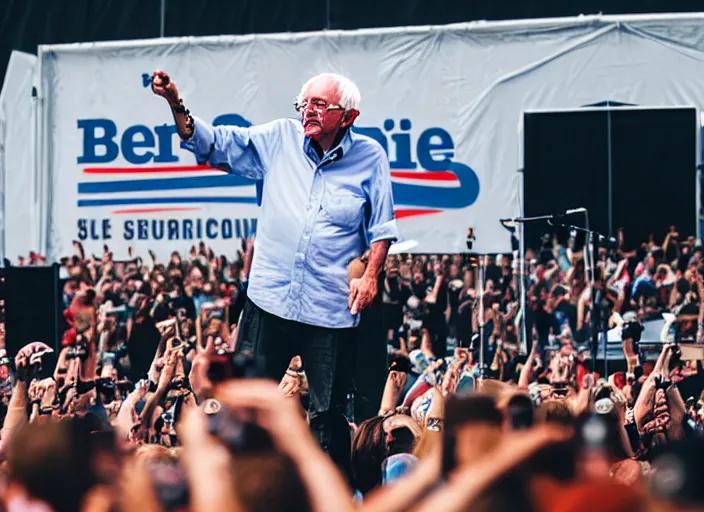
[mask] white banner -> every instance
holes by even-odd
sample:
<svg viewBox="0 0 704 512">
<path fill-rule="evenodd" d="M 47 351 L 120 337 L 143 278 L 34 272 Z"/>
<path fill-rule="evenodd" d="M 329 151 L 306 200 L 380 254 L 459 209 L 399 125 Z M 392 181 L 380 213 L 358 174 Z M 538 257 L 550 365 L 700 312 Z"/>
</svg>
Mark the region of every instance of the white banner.
<svg viewBox="0 0 704 512">
<path fill-rule="evenodd" d="M 196 166 L 193 156 L 180 149 L 168 106 L 150 92 L 148 78 L 155 68 L 169 71 L 191 112 L 216 124 L 256 124 L 295 115 L 292 105 L 302 83 L 315 74 L 327 71 L 340 72 L 355 81 L 363 94 L 357 129 L 379 141 L 389 154 L 400 231 L 404 239 L 417 242 L 413 252 L 464 252 L 467 227 L 474 227 L 476 252 L 510 252 L 510 237 L 498 220 L 520 213 L 519 134 L 523 110 L 577 107 L 608 100 L 641 105 L 704 105 L 704 43 L 695 37 L 703 19 L 696 19 L 619 22 L 604 18 L 531 22 L 523 26 L 503 23 L 342 32 L 167 40 L 42 47 L 42 74 L 49 135 L 48 160 L 53 186 L 50 203 L 50 257 L 71 254 L 71 240 L 78 239 L 96 255 L 106 243 L 120 259 L 131 245 L 142 256 L 151 248 L 162 258 L 174 250 L 185 251 L 202 240 L 220 254 L 234 255 L 240 238 L 256 230 L 256 187 L 249 181 Z"/>
<path fill-rule="evenodd" d="M 34 171 L 34 110 L 32 93 L 38 57 L 23 52 L 13 51 L 10 57 L 0 97 L 0 257 L 16 262 L 20 255 L 27 256 L 29 251 L 42 251 L 40 237 L 46 237 L 46 232 L 39 234 L 37 216 L 36 177 Z"/>
</svg>

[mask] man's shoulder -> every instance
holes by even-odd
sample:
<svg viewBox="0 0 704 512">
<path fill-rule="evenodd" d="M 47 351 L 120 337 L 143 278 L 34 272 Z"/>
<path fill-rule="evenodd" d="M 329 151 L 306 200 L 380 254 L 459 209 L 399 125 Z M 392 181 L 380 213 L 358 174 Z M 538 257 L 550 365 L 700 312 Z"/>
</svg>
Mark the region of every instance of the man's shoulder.
<svg viewBox="0 0 704 512">
<path fill-rule="evenodd" d="M 265 123 L 254 125 L 249 128 L 249 135 L 255 138 L 268 141 L 291 142 L 299 139 L 303 136 L 302 129 L 299 129 L 300 123 L 288 118 L 279 118 Z"/>
<path fill-rule="evenodd" d="M 374 138 L 356 131 L 352 131 L 352 135 L 355 146 L 360 150 L 368 152 L 377 156 L 386 158 L 387 155 L 386 151 L 380 143 Z"/>
<path fill-rule="evenodd" d="M 300 121 L 297 119 L 288 117 L 290 118 L 280 118 L 272 122 L 278 123 L 283 128 L 292 130 L 298 132 L 303 132 L 303 128 Z"/>
<path fill-rule="evenodd" d="M 258 130 L 265 131 L 274 131 L 285 132 L 289 131 L 293 133 L 301 131 L 300 123 L 293 119 L 289 118 L 280 118 L 265 123 L 254 125 L 253 128 Z"/>
</svg>

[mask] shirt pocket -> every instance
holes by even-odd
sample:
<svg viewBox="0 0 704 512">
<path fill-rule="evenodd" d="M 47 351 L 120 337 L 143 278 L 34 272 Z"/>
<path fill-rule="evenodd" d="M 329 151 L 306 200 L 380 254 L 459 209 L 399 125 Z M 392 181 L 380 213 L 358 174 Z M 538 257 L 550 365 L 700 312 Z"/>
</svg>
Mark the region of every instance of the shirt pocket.
<svg viewBox="0 0 704 512">
<path fill-rule="evenodd" d="M 357 228 L 361 223 L 363 211 L 363 207 L 365 202 L 363 198 L 345 189 L 328 185 L 323 202 L 323 210 L 326 218 L 334 225 L 345 228 Z"/>
</svg>

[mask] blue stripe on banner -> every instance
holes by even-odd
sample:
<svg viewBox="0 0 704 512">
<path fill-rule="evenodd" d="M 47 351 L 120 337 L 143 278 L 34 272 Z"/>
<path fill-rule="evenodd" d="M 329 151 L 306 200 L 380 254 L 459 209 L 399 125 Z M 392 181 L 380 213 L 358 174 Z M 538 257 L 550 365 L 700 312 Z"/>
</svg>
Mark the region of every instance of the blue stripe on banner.
<svg viewBox="0 0 704 512">
<path fill-rule="evenodd" d="M 255 185 L 256 181 L 230 174 L 226 174 L 218 176 L 184 177 L 176 178 L 133 180 L 98 182 L 84 182 L 78 183 L 78 194 L 93 194 L 148 191 L 193 189 L 200 188 L 216 188 Z"/>
<path fill-rule="evenodd" d="M 178 197 L 174 198 L 168 197 L 158 197 L 154 198 L 129 198 L 107 199 L 82 199 L 78 201 L 78 207 L 108 206 L 129 205 L 169 204 L 198 203 L 222 203 L 257 204 L 257 197 Z"/>
</svg>

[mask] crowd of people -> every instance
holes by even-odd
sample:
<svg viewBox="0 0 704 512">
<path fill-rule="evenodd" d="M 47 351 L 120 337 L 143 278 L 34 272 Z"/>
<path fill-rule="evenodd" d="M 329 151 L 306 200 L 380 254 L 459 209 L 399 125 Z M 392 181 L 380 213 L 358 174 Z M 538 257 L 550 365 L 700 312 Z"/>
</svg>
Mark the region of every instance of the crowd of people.
<svg viewBox="0 0 704 512">
<path fill-rule="evenodd" d="M 527 251 L 524 280 L 516 254 L 478 259 L 468 255 L 389 255 L 378 300 L 388 351 L 386 383 L 376 416 L 364 418 L 348 409 L 351 449 L 349 468 L 336 468 L 311 432 L 306 411 L 310 398 L 304 358 L 295 356 L 279 382 L 258 378 L 258 359 L 235 346 L 256 244 L 247 239 L 236 259 L 217 256 L 202 243 L 183 256 L 173 253 L 169 261 L 115 260 L 107 246 L 102 257 L 88 257 L 76 241 L 76 254 L 60 261 L 67 276 L 63 291 L 66 328 L 57 354 L 46 344 L 33 341 L 11 359 L 5 351 L 0 360 L 3 423 L 0 452 L 3 462 L 2 506 L 9 511 L 173 511 L 380 510 L 592 511 L 693 510 L 704 508 L 704 491 L 696 482 L 704 450 L 702 435 L 704 372 L 699 351 L 704 311 L 704 261 L 698 240 L 680 237 L 674 226 L 660 245 L 652 239 L 635 247 L 626 247 L 622 232 L 614 245 L 597 250 L 593 288 L 585 270 L 584 254 L 574 241 L 545 237 L 540 249 Z M 623 356 L 603 375 L 595 363 L 594 332 L 620 329 Z M 660 340 L 641 340 L 642 323 L 655 318 L 667 318 Z M 521 281 L 525 282 L 525 312 L 520 304 Z M 484 263 L 485 282 L 479 282 L 478 263 Z M 529 339 L 521 339 L 524 321 Z"/>
</svg>

